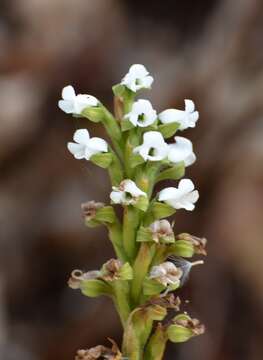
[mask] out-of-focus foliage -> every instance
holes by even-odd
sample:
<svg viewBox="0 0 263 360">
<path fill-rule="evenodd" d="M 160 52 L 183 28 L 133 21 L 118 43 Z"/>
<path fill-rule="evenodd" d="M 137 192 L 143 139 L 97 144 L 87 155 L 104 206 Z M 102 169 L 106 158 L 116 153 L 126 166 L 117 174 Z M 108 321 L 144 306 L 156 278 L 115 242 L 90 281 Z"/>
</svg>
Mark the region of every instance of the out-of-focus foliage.
<svg viewBox="0 0 263 360">
<path fill-rule="evenodd" d="M 79 204 L 87 200 L 108 201 L 109 186 L 102 170 L 85 161 L 77 162 L 67 153 L 66 146 L 76 128 L 85 126 L 84 120 L 66 120 L 57 107 L 61 88 L 71 82 L 79 91 L 89 93 L 109 103 L 112 95 L 108 90 L 113 83 L 118 83 L 131 63 L 144 63 L 158 81 L 158 86 L 145 95 L 153 100 L 159 111 L 169 107 L 183 107 L 184 96 L 193 98 L 200 112 L 200 121 L 194 132 L 190 132 L 199 159 L 188 175 L 194 178 L 201 195 L 196 211 L 190 216 L 186 212 L 180 215 L 175 226 L 178 233 L 186 231 L 209 238 L 207 263 L 191 280 L 181 297 L 194 299 L 191 304 L 185 304 L 185 310 L 199 315 L 207 326 L 206 335 L 186 345 L 171 345 L 165 358 L 215 360 L 241 359 L 258 360 L 262 358 L 263 302 L 262 252 L 263 132 L 263 55 L 262 48 L 263 30 L 262 19 L 263 5 L 261 0 L 175 1 L 159 2 L 155 1 L 71 0 L 2 0 L 0 4 L 0 224 L 1 231 L 0 252 L 0 354 L 6 360 L 72 360 L 76 348 L 87 348 L 103 342 L 106 336 L 118 338 L 120 329 L 117 317 L 106 299 L 88 300 L 67 288 L 66 281 L 72 268 L 82 266 L 84 270 L 95 268 L 112 255 L 105 233 L 97 229 L 87 231 L 82 223 Z M 103 136 L 96 124 L 86 123 L 93 135 Z"/>
</svg>

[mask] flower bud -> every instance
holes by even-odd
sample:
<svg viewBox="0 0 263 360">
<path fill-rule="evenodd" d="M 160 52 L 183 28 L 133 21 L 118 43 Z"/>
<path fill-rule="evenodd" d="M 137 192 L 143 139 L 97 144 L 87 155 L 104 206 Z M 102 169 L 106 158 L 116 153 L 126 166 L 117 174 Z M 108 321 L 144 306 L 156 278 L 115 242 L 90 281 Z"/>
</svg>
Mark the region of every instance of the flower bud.
<svg viewBox="0 0 263 360">
<path fill-rule="evenodd" d="M 176 343 L 183 342 L 184 342 L 190 339 L 191 337 L 203 334 L 205 330 L 205 328 L 203 324 L 201 324 L 199 320 L 190 318 L 187 314 L 181 314 L 177 316 L 172 320 L 172 324 L 166 329 L 169 340 Z"/>
</svg>

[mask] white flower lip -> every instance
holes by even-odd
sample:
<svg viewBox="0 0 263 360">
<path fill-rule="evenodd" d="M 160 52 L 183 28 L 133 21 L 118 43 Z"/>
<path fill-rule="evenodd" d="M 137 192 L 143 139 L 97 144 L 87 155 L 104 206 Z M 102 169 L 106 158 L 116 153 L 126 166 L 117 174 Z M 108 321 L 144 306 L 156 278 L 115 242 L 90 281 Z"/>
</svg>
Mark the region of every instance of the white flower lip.
<svg viewBox="0 0 263 360">
<path fill-rule="evenodd" d="M 67 148 L 76 159 L 84 159 L 89 160 L 91 156 L 97 154 L 97 153 L 106 152 L 108 151 L 108 146 L 106 141 L 100 138 L 96 137 L 91 138 L 87 129 L 79 129 L 74 133 L 73 140 L 76 142 L 70 142 L 67 144 Z"/>
<path fill-rule="evenodd" d="M 193 151 L 193 146 L 191 141 L 190 140 L 183 137 L 176 136 L 174 138 L 176 142 L 172 144 L 169 144 L 168 160 L 173 163 L 177 163 L 182 161 L 184 162 L 186 167 L 191 165 L 196 161 L 196 157 Z"/>
<path fill-rule="evenodd" d="M 194 210 L 195 206 L 194 204 L 196 203 L 199 197 L 199 194 L 197 190 L 194 190 L 194 186 L 193 182 L 189 179 L 182 179 L 179 183 L 178 188 L 174 187 L 164 188 L 166 189 L 161 190 L 158 196 L 158 200 L 166 203 L 176 209 L 184 209 L 190 211 Z"/>
<path fill-rule="evenodd" d="M 145 161 L 149 160 L 150 161 L 160 161 L 166 158 L 168 154 L 169 148 L 168 144 L 165 142 L 163 137 L 161 133 L 157 131 L 150 131 L 143 134 L 143 144 L 139 146 L 134 148 L 133 152 L 135 153 L 139 153 Z"/>
<path fill-rule="evenodd" d="M 169 109 L 165 110 L 158 115 L 158 117 L 163 124 L 166 124 L 176 122 L 180 124 L 179 130 L 182 130 L 195 127 L 197 121 L 199 117 L 199 115 L 198 111 L 195 111 L 195 106 L 193 101 L 188 99 L 185 99 L 185 110 Z"/>
<path fill-rule="evenodd" d="M 68 114 L 73 114 L 80 115 L 85 108 L 88 107 L 94 107 L 98 105 L 99 101 L 93 96 L 84 94 L 78 94 L 77 96 L 74 89 L 70 84 L 62 89 L 62 100 L 59 100 L 58 105 L 61 110 Z"/>
<path fill-rule="evenodd" d="M 150 88 L 154 80 L 152 76 L 150 76 L 144 65 L 139 64 L 135 64 L 130 67 L 130 68 L 128 72 L 124 77 L 121 82 L 122 85 L 124 85 L 131 90 L 131 91 L 136 92 L 141 89 L 146 88 L 144 89 Z"/>
<path fill-rule="evenodd" d="M 140 196 L 145 196 L 146 198 L 147 194 L 137 187 L 137 185 L 133 181 L 129 179 L 125 179 L 120 183 L 119 187 L 113 187 L 112 186 L 113 190 L 110 194 L 110 199 L 111 199 L 113 203 L 117 204 L 130 205 L 135 204 L 137 200 Z"/>
<path fill-rule="evenodd" d="M 151 104 L 149 100 L 140 99 L 134 103 L 132 107 L 131 112 L 125 115 L 125 118 L 129 120 L 135 127 L 137 126 L 142 127 L 146 127 L 154 123 L 154 122 L 157 118 L 157 114 L 155 110 L 153 109 Z"/>
</svg>

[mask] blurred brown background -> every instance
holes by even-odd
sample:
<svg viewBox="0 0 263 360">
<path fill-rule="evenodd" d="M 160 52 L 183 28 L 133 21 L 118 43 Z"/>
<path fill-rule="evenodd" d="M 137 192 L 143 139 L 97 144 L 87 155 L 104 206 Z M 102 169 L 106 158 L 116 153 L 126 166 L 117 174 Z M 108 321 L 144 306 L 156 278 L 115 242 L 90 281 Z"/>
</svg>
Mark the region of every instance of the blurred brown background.
<svg viewBox="0 0 263 360">
<path fill-rule="evenodd" d="M 152 91 L 144 94 L 159 112 L 168 107 L 183 107 L 183 98 L 190 98 L 195 101 L 201 116 L 196 128 L 182 133 L 193 141 L 199 161 L 187 171 L 202 194 L 194 213 L 182 212 L 176 217 L 176 232 L 187 231 L 209 239 L 207 264 L 195 270 L 181 296 L 192 299 L 186 310 L 206 323 L 207 331 L 205 335 L 178 346 L 170 344 L 165 359 L 190 360 L 261 360 L 263 356 L 263 200 L 263 21 L 263 2 L 259 0 L 146 1 L 132 0 L 0 0 L 0 233 L 0 360 L 73 360 L 76 349 L 106 343 L 107 335 L 119 341 L 121 333 L 118 319 L 109 301 L 102 298 L 96 300 L 86 298 L 66 286 L 68 275 L 74 268 L 95 269 L 113 254 L 104 229 L 86 229 L 80 215 L 80 203 L 87 200 L 108 201 L 109 184 L 103 171 L 84 161 L 75 161 L 64 146 L 76 128 L 88 126 L 92 133 L 103 135 L 102 130 L 84 120 L 74 120 L 57 109 L 57 103 L 63 85 L 72 84 L 80 92 L 93 94 L 111 107 L 111 86 L 119 81 L 133 63 L 143 63 L 155 78 Z"/>
</svg>

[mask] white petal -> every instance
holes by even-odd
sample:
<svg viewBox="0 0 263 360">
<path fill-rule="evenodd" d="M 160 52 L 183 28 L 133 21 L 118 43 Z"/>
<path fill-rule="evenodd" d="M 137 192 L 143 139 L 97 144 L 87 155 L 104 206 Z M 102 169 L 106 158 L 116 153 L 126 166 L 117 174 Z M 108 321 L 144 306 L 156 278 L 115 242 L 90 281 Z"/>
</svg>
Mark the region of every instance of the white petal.
<svg viewBox="0 0 263 360">
<path fill-rule="evenodd" d="M 94 137 L 90 139 L 87 146 L 94 151 L 96 151 L 96 153 L 101 152 L 107 152 L 108 150 L 108 145 L 106 141 L 102 139 L 97 137 Z"/>
<path fill-rule="evenodd" d="M 193 182 L 189 179 L 181 179 L 179 183 L 178 188 L 182 193 L 186 193 L 190 192 L 194 190 L 194 186 Z"/>
<path fill-rule="evenodd" d="M 110 199 L 111 199 L 113 203 L 118 204 L 119 204 L 123 203 L 124 199 L 124 195 L 123 192 L 119 191 L 112 191 L 110 194 Z"/>
<path fill-rule="evenodd" d="M 192 153 L 192 142 L 189 140 L 183 137 L 176 136 L 174 139 L 176 140 L 176 143 L 172 144 L 169 145 L 169 149 L 168 158 L 171 162 L 176 163 L 183 161 L 184 161 L 190 157 Z"/>
<path fill-rule="evenodd" d="M 184 161 L 186 167 L 187 167 L 193 164 L 196 160 L 196 155 L 192 152 Z"/>
<path fill-rule="evenodd" d="M 192 100 L 186 99 L 184 100 L 185 104 L 185 111 L 189 113 L 190 113 L 194 112 L 195 108 L 194 102 Z"/>
<path fill-rule="evenodd" d="M 176 122 L 181 123 L 185 116 L 185 112 L 181 110 L 173 109 L 169 109 L 165 110 L 158 115 L 158 117 L 163 124 L 166 124 Z"/>
<path fill-rule="evenodd" d="M 76 159 L 81 159 L 85 158 L 85 146 L 78 144 L 70 142 L 67 145 L 68 150 L 71 152 Z"/>
<path fill-rule="evenodd" d="M 130 193 L 133 197 L 146 196 L 147 196 L 145 192 L 144 192 L 140 189 L 137 186 L 132 180 L 128 179 L 123 181 L 124 189 L 124 191 Z"/>
<path fill-rule="evenodd" d="M 73 136 L 73 140 L 77 142 L 76 143 L 84 145 L 87 145 L 90 139 L 88 130 L 86 129 L 79 129 L 77 130 L 76 130 Z"/>
<path fill-rule="evenodd" d="M 58 107 L 63 111 L 68 114 L 74 112 L 74 109 L 73 102 L 68 100 L 59 100 L 58 103 Z"/>
<path fill-rule="evenodd" d="M 129 72 L 129 73 L 137 78 L 141 78 L 146 76 L 148 75 L 148 71 L 146 69 L 144 65 L 140 64 L 134 64 L 130 67 Z"/>
<path fill-rule="evenodd" d="M 161 133 L 157 131 L 149 131 L 145 133 L 144 132 L 143 139 L 143 144 L 152 147 L 152 146 L 157 147 L 162 146 L 165 144 L 166 144 L 163 137 Z"/>
<path fill-rule="evenodd" d="M 173 187 L 169 187 L 160 191 L 158 196 L 158 200 L 161 201 L 165 201 L 170 200 L 176 198 L 180 195 L 177 188 Z"/>
<path fill-rule="evenodd" d="M 98 101 L 95 97 L 88 95 L 82 94 L 78 94 L 80 95 L 77 95 L 74 102 L 75 108 L 75 113 L 77 114 L 81 114 L 81 113 L 86 107 L 97 106 L 98 102 Z"/>
<path fill-rule="evenodd" d="M 152 82 L 153 84 L 154 78 L 151 76 L 146 76 L 143 81 L 143 87 L 146 88 L 151 88 Z"/>
<path fill-rule="evenodd" d="M 70 85 L 65 87 L 62 89 L 62 98 L 65 100 L 73 100 L 75 98 L 76 94 L 74 88 Z"/>
</svg>

